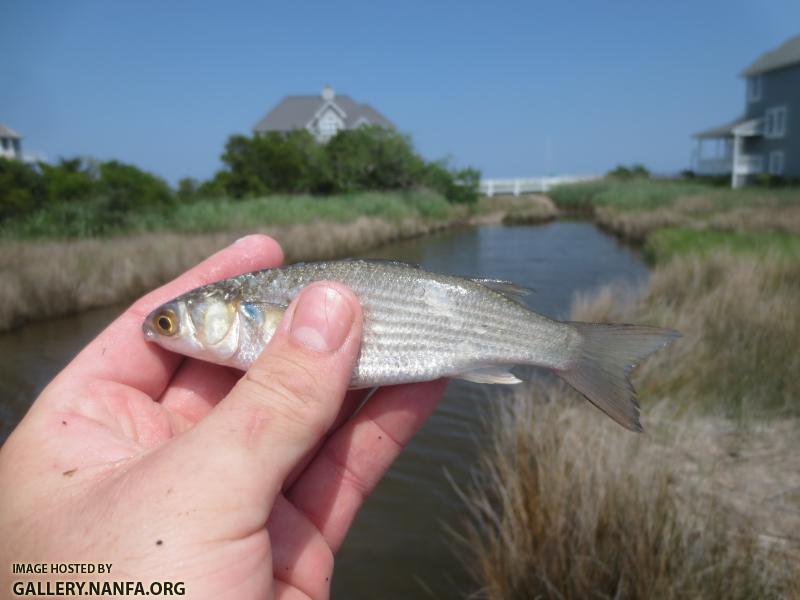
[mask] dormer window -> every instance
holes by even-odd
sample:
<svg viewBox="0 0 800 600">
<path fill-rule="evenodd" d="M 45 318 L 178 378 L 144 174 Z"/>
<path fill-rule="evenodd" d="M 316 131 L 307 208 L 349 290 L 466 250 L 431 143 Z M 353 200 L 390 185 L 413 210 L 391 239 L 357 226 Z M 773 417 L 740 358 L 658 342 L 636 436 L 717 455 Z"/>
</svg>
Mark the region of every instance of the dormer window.
<svg viewBox="0 0 800 600">
<path fill-rule="evenodd" d="M 335 136 L 338 131 L 343 128 L 344 124 L 337 114 L 332 110 L 327 110 L 318 122 L 318 129 L 321 139 L 327 140 Z"/>
<path fill-rule="evenodd" d="M 764 135 L 768 138 L 779 138 L 784 137 L 786 131 L 787 109 L 784 105 L 780 107 L 774 107 L 767 109 L 764 122 Z"/>
<path fill-rule="evenodd" d="M 747 98 L 750 103 L 761 101 L 762 96 L 763 80 L 761 75 L 756 75 L 747 79 Z"/>
</svg>

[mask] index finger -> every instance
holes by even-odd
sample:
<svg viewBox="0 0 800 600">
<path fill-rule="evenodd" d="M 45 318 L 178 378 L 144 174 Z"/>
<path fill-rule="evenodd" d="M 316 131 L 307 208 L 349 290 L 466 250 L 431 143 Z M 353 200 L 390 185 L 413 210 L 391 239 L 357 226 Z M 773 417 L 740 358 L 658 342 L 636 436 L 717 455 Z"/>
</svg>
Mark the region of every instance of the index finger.
<svg viewBox="0 0 800 600">
<path fill-rule="evenodd" d="M 433 411 L 444 393 L 448 380 L 441 379 L 435 381 L 392 386 L 379 389 L 363 408 L 326 441 L 311 463 L 287 492 L 286 496 L 295 507 L 304 513 L 319 530 L 333 551 L 337 551 L 361 505 L 401 451 Z"/>
<path fill-rule="evenodd" d="M 197 287 L 246 272 L 280 265 L 283 259 L 283 253 L 276 241 L 266 235 L 251 235 L 240 239 L 197 265 L 177 278 L 139 299 L 83 349 L 59 377 L 77 376 L 83 379 L 99 379 L 112 381 L 138 389 L 155 399 L 163 392 L 182 358 L 178 355 L 146 341 L 142 333 L 142 323 L 149 312 L 179 295 Z"/>
</svg>

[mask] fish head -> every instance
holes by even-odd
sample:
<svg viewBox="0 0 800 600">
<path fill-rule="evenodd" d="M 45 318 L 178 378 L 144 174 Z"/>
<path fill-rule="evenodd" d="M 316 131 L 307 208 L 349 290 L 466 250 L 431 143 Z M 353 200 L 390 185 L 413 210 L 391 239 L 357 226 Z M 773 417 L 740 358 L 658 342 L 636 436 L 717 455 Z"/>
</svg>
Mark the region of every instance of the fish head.
<svg viewBox="0 0 800 600">
<path fill-rule="evenodd" d="M 238 288 L 211 286 L 194 290 L 160 306 L 148 315 L 143 324 L 143 331 L 146 339 L 174 352 L 218 364 L 246 368 L 269 340 L 276 329 L 286 307 L 247 301 L 243 299 Z"/>
<path fill-rule="evenodd" d="M 165 348 L 185 355 L 215 362 L 223 362 L 234 354 L 238 345 L 237 300 L 236 296 L 221 289 L 209 288 L 200 288 L 176 298 L 160 306 L 149 314 L 144 321 L 143 330 L 146 339 L 155 342 Z"/>
</svg>

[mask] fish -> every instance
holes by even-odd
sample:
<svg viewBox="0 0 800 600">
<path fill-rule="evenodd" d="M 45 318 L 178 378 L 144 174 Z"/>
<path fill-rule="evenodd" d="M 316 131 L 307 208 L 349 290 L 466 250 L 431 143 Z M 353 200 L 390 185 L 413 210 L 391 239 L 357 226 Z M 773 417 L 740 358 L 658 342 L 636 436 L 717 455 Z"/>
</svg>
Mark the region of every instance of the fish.
<svg viewBox="0 0 800 600">
<path fill-rule="evenodd" d="M 355 292 L 364 313 L 362 342 L 349 387 L 355 389 L 433 380 L 445 377 L 489 384 L 518 384 L 522 380 L 511 370 L 522 365 L 547 369 L 559 376 L 620 425 L 632 431 L 642 431 L 639 404 L 628 374 L 639 362 L 680 335 L 675 331 L 651 326 L 556 321 L 527 308 L 522 298 L 530 291 L 509 281 L 461 277 L 428 271 L 414 264 L 366 258 L 303 263 L 247 273 L 196 288 L 158 307 L 147 316 L 143 324 L 144 338 L 169 350 L 201 360 L 245 370 L 250 367 L 273 336 L 289 303 L 305 286 L 318 281 L 337 281 Z"/>
</svg>

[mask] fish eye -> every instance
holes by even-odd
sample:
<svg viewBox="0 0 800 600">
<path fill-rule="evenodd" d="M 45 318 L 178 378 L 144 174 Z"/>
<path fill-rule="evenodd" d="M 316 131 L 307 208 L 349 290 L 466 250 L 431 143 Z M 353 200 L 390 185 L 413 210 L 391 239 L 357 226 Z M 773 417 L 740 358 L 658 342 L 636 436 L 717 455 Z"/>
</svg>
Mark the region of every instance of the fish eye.
<svg viewBox="0 0 800 600">
<path fill-rule="evenodd" d="M 155 321 L 156 329 L 163 335 L 170 336 L 175 334 L 177 330 L 175 314 L 171 311 L 165 311 L 156 316 Z"/>
</svg>

